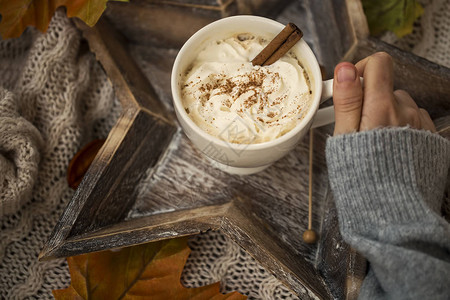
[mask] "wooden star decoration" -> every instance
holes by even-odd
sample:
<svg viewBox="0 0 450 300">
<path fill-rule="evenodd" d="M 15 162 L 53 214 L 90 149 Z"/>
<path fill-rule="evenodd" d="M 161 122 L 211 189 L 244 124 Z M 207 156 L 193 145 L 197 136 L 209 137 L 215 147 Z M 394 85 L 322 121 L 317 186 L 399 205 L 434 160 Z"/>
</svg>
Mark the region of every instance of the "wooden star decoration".
<svg viewBox="0 0 450 300">
<path fill-rule="evenodd" d="M 126 47 L 128 41 L 103 18 L 93 29 L 75 20 L 89 44 L 90 48 L 104 68 L 114 87 L 123 109 L 120 117 L 74 195 L 41 253 L 40 259 L 64 257 L 181 236 L 197 234 L 210 230 L 220 230 L 238 244 L 303 299 L 355 298 L 365 273 L 366 261 L 344 243 L 339 235 L 335 207 L 328 187 L 324 151 L 325 140 L 333 128 L 329 127 L 316 130 L 314 160 L 313 227 L 319 232 L 320 240 L 315 246 L 302 243 L 301 235 L 307 227 L 308 197 L 308 147 L 306 139 L 291 153 L 263 172 L 249 176 L 234 176 L 215 169 L 201 153 L 191 145 L 178 126 L 170 108 L 159 100 L 149 81 Z M 346 0 L 340 9 L 330 7 L 330 2 L 306 4 L 310 10 L 322 13 L 328 7 L 337 16 L 346 16 L 346 49 L 336 57 L 327 56 L 320 49 L 326 47 L 324 39 L 313 45 L 320 59 L 329 70 L 342 57 L 354 61 L 375 51 L 385 50 L 394 55 L 395 73 L 403 73 L 397 87 L 408 87 L 421 106 L 430 111 L 432 116 L 439 119 L 449 133 L 448 119 L 449 105 L 445 100 L 450 91 L 448 68 L 438 73 L 432 64 L 368 37 L 367 26 L 361 18 L 362 10 L 359 0 Z M 410 85 L 414 78 L 412 72 L 427 74 L 418 85 Z M 425 97 L 434 86 L 434 99 Z M 302 21 L 292 20 L 302 27 Z M 287 12 L 285 18 L 292 18 Z"/>
</svg>

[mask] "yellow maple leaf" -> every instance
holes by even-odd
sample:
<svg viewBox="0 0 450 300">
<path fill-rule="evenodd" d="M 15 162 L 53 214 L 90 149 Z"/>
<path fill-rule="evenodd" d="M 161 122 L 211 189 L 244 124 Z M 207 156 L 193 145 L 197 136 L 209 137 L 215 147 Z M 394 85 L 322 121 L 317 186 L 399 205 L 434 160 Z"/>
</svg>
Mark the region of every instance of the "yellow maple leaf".
<svg viewBox="0 0 450 300">
<path fill-rule="evenodd" d="M 23 33 L 27 26 L 34 26 L 42 32 L 46 32 L 52 17 L 58 7 L 65 5 L 68 17 L 77 17 L 84 21 L 88 26 L 94 26 L 102 14 L 106 7 L 107 0 L 0 0 L 0 14 L 2 17 L 0 24 L 0 33 L 3 39 L 18 37 Z M 112 0 L 117 1 L 128 2 L 128 0 Z"/>
<path fill-rule="evenodd" d="M 71 279 L 71 285 L 65 289 L 52 291 L 56 300 L 75 299 L 123 299 L 182 300 L 186 299 L 199 300 L 207 299 L 220 300 L 242 300 L 248 298 L 236 292 L 221 295 L 219 282 L 205 286 L 196 288 L 187 288 L 182 285 L 180 279 L 183 269 L 190 252 L 187 242 L 187 238 L 178 238 L 165 241 L 160 241 L 124 248 L 118 251 L 106 251 L 87 254 L 67 258 Z"/>
</svg>

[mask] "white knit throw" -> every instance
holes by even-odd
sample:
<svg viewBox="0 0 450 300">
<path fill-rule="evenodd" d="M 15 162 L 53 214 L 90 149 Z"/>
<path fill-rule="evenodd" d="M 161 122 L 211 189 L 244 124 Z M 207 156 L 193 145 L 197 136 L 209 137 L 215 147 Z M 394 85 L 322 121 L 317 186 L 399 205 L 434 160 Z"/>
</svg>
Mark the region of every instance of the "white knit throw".
<svg viewBox="0 0 450 300">
<path fill-rule="evenodd" d="M 62 12 L 58 12 L 53 19 L 48 33 L 44 35 L 34 30 L 29 30 L 20 38 L 0 42 L 0 129 L 0 212 L 1 220 L 0 243 L 0 299 L 22 299 L 28 296 L 36 298 L 51 298 L 51 290 L 64 287 L 69 281 L 64 259 L 47 262 L 38 262 L 36 258 L 73 193 L 66 182 L 66 170 L 69 162 L 79 147 L 97 136 L 106 136 L 120 111 L 118 103 L 114 98 L 113 90 L 102 69 L 89 52 L 80 53 L 80 34 Z"/>
<path fill-rule="evenodd" d="M 0 274 L 0 299 L 52 299 L 51 290 L 63 288 L 69 285 L 70 279 L 65 259 L 42 262 L 37 261 L 38 255 L 73 193 L 66 182 L 66 171 L 69 161 L 80 147 L 95 138 L 106 137 L 120 114 L 120 106 L 102 69 L 91 53 L 80 50 L 81 36 L 61 10 L 54 17 L 46 35 L 30 29 L 20 38 L 0 42 Z M 223 292 L 236 290 L 249 295 L 249 299 L 297 299 L 278 281 L 238 246 L 219 232 L 211 232 L 191 238 L 190 245 L 193 251 L 188 260 L 182 279 L 186 286 L 198 286 L 217 281 L 222 281 Z M 409 45 L 407 41 L 414 40 L 416 47 L 412 50 L 437 63 L 450 67 L 450 58 L 447 53 L 450 42 L 450 0 L 427 1 L 425 16 L 416 25 L 416 32 L 411 36 L 399 41 L 387 36 L 395 45 Z"/>
</svg>

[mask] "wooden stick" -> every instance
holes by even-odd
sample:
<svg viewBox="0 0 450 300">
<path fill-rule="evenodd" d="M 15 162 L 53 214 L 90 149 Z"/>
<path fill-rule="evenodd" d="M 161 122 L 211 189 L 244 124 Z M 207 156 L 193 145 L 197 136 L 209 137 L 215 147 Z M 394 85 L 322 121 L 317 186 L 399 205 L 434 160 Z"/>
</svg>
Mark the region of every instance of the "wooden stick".
<svg viewBox="0 0 450 300">
<path fill-rule="evenodd" d="M 313 129 L 310 129 L 309 152 L 309 200 L 308 198 L 309 202 L 308 225 L 308 230 L 306 230 L 303 234 L 303 239 L 306 243 L 311 244 L 315 243 L 317 240 L 317 236 L 316 232 L 312 229 L 312 201 L 313 169 L 313 144 L 314 138 L 313 140 L 314 133 Z"/>
<path fill-rule="evenodd" d="M 256 57 L 252 61 L 252 65 L 262 65 L 282 46 L 289 38 L 295 31 L 297 36 L 300 32 L 300 39 L 303 34 L 294 23 L 289 23 Z M 286 53 L 295 43 L 294 42 L 284 53 L 278 52 L 283 54 L 280 57 Z"/>
<path fill-rule="evenodd" d="M 311 230 L 312 226 L 312 190 L 313 180 L 312 182 L 313 176 L 313 155 L 314 133 L 313 129 L 310 129 L 309 150 L 309 194 L 308 198 L 309 204 L 308 225 L 308 230 Z"/>
</svg>

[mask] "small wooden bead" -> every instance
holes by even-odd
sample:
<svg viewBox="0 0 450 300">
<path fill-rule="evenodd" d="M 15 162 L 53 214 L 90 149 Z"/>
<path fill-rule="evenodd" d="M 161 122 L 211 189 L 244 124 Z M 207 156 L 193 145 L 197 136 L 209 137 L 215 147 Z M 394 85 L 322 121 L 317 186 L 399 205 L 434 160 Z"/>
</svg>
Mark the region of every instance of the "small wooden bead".
<svg viewBox="0 0 450 300">
<path fill-rule="evenodd" d="M 308 229 L 310 230 L 306 230 L 303 234 L 303 238 L 304 242 L 309 243 L 307 244 L 312 244 L 316 243 L 317 239 L 317 235 L 315 231 Z"/>
</svg>

